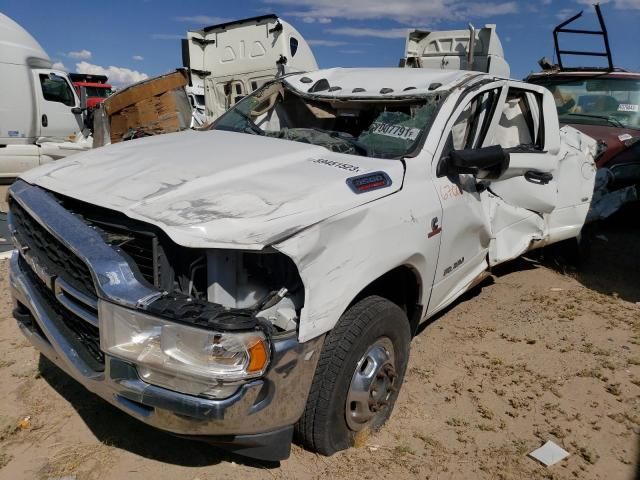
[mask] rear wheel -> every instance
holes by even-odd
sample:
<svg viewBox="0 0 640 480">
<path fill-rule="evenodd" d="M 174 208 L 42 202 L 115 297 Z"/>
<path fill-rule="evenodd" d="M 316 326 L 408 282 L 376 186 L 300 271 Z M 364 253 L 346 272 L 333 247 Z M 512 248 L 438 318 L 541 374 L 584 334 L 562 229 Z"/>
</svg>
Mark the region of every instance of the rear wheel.
<svg viewBox="0 0 640 480">
<path fill-rule="evenodd" d="M 381 297 L 369 296 L 358 302 L 348 309 L 327 337 L 318 364 L 305 410 L 296 427 L 297 436 L 306 448 L 328 455 L 350 447 L 358 433 L 367 430 L 375 431 L 381 427 L 389 417 L 397 398 L 407 365 L 410 340 L 409 323 L 405 314 L 398 306 Z"/>
</svg>

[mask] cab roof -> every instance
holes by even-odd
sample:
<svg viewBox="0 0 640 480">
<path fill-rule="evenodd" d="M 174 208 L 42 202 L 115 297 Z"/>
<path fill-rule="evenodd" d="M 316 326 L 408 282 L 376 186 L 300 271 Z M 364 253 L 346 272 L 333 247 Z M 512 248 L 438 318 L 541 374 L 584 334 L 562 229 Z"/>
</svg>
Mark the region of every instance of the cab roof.
<svg viewBox="0 0 640 480">
<path fill-rule="evenodd" d="M 48 55 L 34 37 L 26 30 L 16 22 L 7 16 L 0 12 L 0 63 L 6 63 L 22 65 L 26 64 L 38 68 L 51 68 L 52 63 Z"/>
<path fill-rule="evenodd" d="M 387 98 L 423 95 L 448 90 L 473 78 L 492 78 L 488 75 L 472 71 L 413 68 L 331 68 L 293 75 L 286 77 L 285 82 L 300 93 L 329 98 L 367 98 L 376 97 Z"/>
</svg>

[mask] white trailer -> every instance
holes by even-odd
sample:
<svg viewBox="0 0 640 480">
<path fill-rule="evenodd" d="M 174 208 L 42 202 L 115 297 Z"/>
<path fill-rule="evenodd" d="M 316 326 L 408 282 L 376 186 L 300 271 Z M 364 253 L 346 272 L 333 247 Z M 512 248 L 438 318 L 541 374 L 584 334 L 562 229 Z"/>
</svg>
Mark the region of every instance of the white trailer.
<svg viewBox="0 0 640 480">
<path fill-rule="evenodd" d="M 299 32 L 290 24 L 275 15 L 271 14 L 210 26 L 202 29 L 187 32 L 187 38 L 182 41 L 183 66 L 191 71 L 191 83 L 195 86 L 203 84 L 207 118 L 210 122 L 220 116 L 240 99 L 259 88 L 280 74 L 317 70 L 318 66 L 309 45 Z"/>
<path fill-rule="evenodd" d="M 0 12 L 0 77 L 2 81 L 0 92 L 0 178 L 14 178 L 21 172 L 56 159 L 90 148 L 90 143 L 83 134 L 83 118 L 80 103 L 66 72 L 52 68 L 52 63 L 48 55 L 32 35 L 10 18 Z"/>
</svg>

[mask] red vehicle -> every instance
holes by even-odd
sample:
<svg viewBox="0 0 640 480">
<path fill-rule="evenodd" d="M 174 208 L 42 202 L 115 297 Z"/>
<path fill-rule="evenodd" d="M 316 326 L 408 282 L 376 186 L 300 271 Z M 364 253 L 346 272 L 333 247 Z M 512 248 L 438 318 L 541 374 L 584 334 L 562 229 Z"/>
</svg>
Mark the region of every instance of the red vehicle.
<svg viewBox="0 0 640 480">
<path fill-rule="evenodd" d="M 609 191 L 640 184 L 640 73 L 627 71 L 614 67 L 606 29 L 599 6 L 594 5 L 601 30 L 583 30 L 565 27 L 581 16 L 581 12 L 557 26 L 554 30 L 555 49 L 558 61 L 556 65 L 543 58 L 539 63 L 544 71 L 529 76 L 524 80 L 547 87 L 554 95 L 561 125 L 569 125 L 600 141 L 603 152 L 597 162 L 599 168 L 607 168 L 611 174 L 607 187 Z M 605 52 L 589 52 L 570 50 L 561 50 L 559 44 L 559 33 L 572 34 L 582 34 L 590 37 L 602 36 Z M 563 62 L 566 57 L 575 55 L 606 58 L 607 67 L 567 67 Z"/>
<path fill-rule="evenodd" d="M 107 77 L 103 75 L 82 74 L 76 73 L 70 73 L 69 75 L 80 99 L 86 98 L 86 105 L 88 110 L 93 110 L 96 106 L 113 93 L 112 86 L 107 83 Z"/>
</svg>

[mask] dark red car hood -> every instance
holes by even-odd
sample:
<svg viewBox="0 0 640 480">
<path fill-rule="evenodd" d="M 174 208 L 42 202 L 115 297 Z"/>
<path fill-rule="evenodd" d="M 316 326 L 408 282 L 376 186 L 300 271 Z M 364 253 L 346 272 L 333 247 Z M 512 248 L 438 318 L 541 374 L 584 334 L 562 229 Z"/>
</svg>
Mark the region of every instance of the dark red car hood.
<svg viewBox="0 0 640 480">
<path fill-rule="evenodd" d="M 597 160 L 597 167 L 607 166 L 609 167 L 616 163 L 614 158 L 621 152 L 628 148 L 632 142 L 628 137 L 629 135 L 634 139 L 640 136 L 640 130 L 631 128 L 623 128 L 611 126 L 576 124 L 567 124 L 597 140 L 603 140 L 607 145 L 607 151 Z"/>
</svg>

